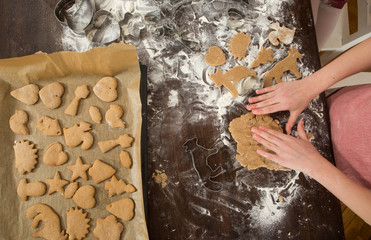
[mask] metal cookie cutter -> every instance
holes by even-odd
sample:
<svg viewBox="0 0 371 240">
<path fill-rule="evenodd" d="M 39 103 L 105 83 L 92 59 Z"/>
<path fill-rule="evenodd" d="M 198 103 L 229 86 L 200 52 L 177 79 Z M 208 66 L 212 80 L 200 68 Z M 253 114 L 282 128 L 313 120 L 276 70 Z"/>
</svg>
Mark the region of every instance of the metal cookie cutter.
<svg viewBox="0 0 371 240">
<path fill-rule="evenodd" d="M 85 28 L 91 23 L 95 10 L 95 4 L 94 0 L 62 0 L 57 3 L 54 12 L 57 19 L 61 24 L 69 27 L 70 29 L 79 34 L 84 33 Z"/>
<path fill-rule="evenodd" d="M 105 10 L 99 10 L 94 14 L 92 23 L 85 29 L 85 33 L 87 37 L 91 42 L 96 43 L 101 43 L 106 44 L 111 43 L 115 41 L 120 38 L 121 34 L 121 31 L 119 23 L 111 13 Z"/>
</svg>

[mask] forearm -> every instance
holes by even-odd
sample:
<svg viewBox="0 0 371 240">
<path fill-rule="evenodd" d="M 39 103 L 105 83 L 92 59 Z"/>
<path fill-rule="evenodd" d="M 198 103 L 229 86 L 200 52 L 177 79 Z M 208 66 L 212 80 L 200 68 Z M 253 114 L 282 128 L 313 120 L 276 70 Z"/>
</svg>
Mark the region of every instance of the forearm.
<svg viewBox="0 0 371 240">
<path fill-rule="evenodd" d="M 324 158 L 315 168 L 309 175 L 318 181 L 322 185 L 335 195 L 336 197 L 351 209 L 368 224 L 371 225 L 371 190 L 364 187 L 358 184 L 344 174 L 334 166 L 326 160 Z"/>
</svg>

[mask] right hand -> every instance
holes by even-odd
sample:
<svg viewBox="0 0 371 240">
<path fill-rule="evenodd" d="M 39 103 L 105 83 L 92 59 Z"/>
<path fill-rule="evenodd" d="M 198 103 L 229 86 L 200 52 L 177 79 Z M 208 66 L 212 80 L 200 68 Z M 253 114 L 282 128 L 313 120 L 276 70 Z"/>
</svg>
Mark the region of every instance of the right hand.
<svg viewBox="0 0 371 240">
<path fill-rule="evenodd" d="M 247 109 L 252 111 L 252 113 L 256 115 L 267 114 L 280 111 L 284 111 L 286 110 L 290 111 L 290 116 L 288 121 L 286 125 L 286 132 L 290 135 L 292 128 L 301 112 L 306 108 L 314 96 L 310 92 L 311 86 L 306 83 L 311 81 L 305 81 L 306 79 L 296 81 L 288 82 L 284 82 L 265 88 L 256 90 L 256 92 L 259 96 L 250 98 L 249 101 L 250 105 L 247 105 Z"/>
</svg>

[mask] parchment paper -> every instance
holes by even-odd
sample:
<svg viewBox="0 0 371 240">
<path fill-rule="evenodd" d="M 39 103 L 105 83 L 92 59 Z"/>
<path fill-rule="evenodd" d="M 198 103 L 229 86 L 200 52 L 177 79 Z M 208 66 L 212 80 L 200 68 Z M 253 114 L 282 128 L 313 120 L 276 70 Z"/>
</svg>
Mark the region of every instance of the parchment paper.
<svg viewBox="0 0 371 240">
<path fill-rule="evenodd" d="M 59 193 L 37 197 L 29 197 L 28 201 L 21 200 L 17 195 L 16 191 L 19 181 L 23 178 L 27 178 L 28 182 L 41 181 L 46 183 L 45 178 L 54 178 L 56 171 L 60 171 L 62 178 L 71 181 L 72 172 L 65 167 L 74 164 L 80 155 L 84 163 L 92 163 L 98 159 L 112 166 L 117 170 L 116 177 L 134 185 L 138 191 L 131 194 L 125 193 L 119 196 L 108 197 L 108 191 L 104 189 L 105 181 L 95 185 L 90 175 L 88 181 L 78 178 L 79 186 L 89 184 L 95 187 L 97 204 L 93 209 L 85 209 L 91 219 L 89 233 L 86 239 L 96 239 L 92 232 L 96 225 L 96 219 L 106 217 L 111 214 L 105 210 L 106 205 L 125 197 L 131 197 L 135 202 L 135 218 L 128 222 L 121 222 L 125 227 L 120 239 L 148 239 L 148 236 L 144 213 L 141 170 L 140 146 L 141 126 L 141 103 L 139 94 L 140 80 L 140 71 L 135 46 L 120 44 L 113 44 L 107 47 L 94 49 L 85 53 L 67 52 L 61 52 L 49 54 L 39 53 L 29 56 L 17 58 L 0 60 L 0 109 L 1 113 L 0 124 L 0 139 L 1 143 L 0 158 L 1 192 L 0 207 L 0 239 L 32 239 L 31 234 L 37 230 L 31 228 L 32 219 L 27 219 L 24 214 L 28 208 L 37 203 L 43 203 L 49 205 L 60 216 L 62 229 L 66 229 L 66 213 L 72 206 L 76 206 L 72 199 L 66 199 Z M 79 147 L 68 147 L 65 143 L 64 136 L 52 137 L 47 137 L 40 131 L 36 129 L 36 123 L 43 114 L 59 120 L 61 127 L 70 127 L 83 121 L 93 124 L 91 132 L 94 137 L 94 142 L 90 150 L 85 151 Z M 61 106 L 53 110 L 48 109 L 40 99 L 35 105 L 29 106 L 17 100 L 10 95 L 11 91 L 30 83 L 35 83 L 41 88 L 54 81 L 60 82 L 65 88 Z M 124 110 L 123 118 L 128 128 L 122 129 L 109 127 L 104 118 L 104 114 L 109 108 L 110 103 L 102 102 L 93 92 L 93 87 L 98 80 L 105 76 L 114 76 L 118 81 L 118 99 L 112 103 L 120 105 Z M 15 161 L 13 147 L 15 141 L 23 139 L 31 141 L 38 149 L 38 163 L 32 172 L 21 176 L 15 167 Z M 119 157 L 121 146 L 117 146 L 108 152 L 102 154 L 97 144 L 98 141 L 116 139 L 120 135 L 127 133 L 136 139 L 130 148 L 124 149 L 131 154 L 133 162 L 132 169 L 127 169 L 122 166 Z M 43 153 L 47 146 L 56 141 L 62 143 L 64 150 L 70 156 L 68 162 L 60 166 L 48 166 L 42 161 Z M 16 109 L 26 111 L 30 117 L 27 125 L 30 131 L 30 135 L 16 135 L 10 130 L 9 119 Z M 75 88 L 83 84 L 89 85 L 90 94 L 87 99 L 81 100 L 77 115 L 72 117 L 63 113 L 65 109 L 74 97 Z M 97 124 L 92 121 L 88 112 L 90 106 L 97 106 L 101 111 L 103 119 L 101 124 Z M 38 231 L 42 228 L 44 224 L 40 224 Z"/>
</svg>

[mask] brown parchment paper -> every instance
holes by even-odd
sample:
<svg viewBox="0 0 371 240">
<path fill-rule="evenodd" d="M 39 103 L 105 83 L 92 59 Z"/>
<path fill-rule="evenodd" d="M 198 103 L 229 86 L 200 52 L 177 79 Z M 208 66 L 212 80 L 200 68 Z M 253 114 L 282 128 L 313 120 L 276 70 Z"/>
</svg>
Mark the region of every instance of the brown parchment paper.
<svg viewBox="0 0 371 240">
<path fill-rule="evenodd" d="M 141 128 L 141 104 L 139 92 L 140 82 L 140 71 L 135 46 L 120 44 L 112 44 L 108 47 L 96 48 L 85 53 L 67 52 L 61 52 L 49 54 L 39 53 L 24 57 L 0 60 L 0 140 L 1 144 L 0 157 L 0 174 L 1 178 L 0 191 L 1 195 L 0 204 L 0 239 L 32 239 L 32 233 L 37 231 L 31 227 L 32 220 L 25 217 L 26 210 L 31 206 L 37 203 L 43 203 L 49 205 L 60 216 L 62 229 L 66 230 L 66 212 L 72 207 L 78 206 L 70 199 L 66 199 L 59 193 L 37 197 L 29 197 L 28 201 L 21 200 L 17 195 L 16 191 L 19 181 L 23 178 L 27 178 L 28 182 L 41 181 L 46 183 L 45 178 L 54 178 L 56 171 L 60 172 L 62 178 L 71 181 L 72 172 L 65 167 L 74 164 L 80 155 L 84 163 L 92 163 L 98 159 L 112 166 L 117 170 L 116 177 L 134 185 L 138 191 L 130 194 L 125 193 L 119 196 L 108 197 L 108 191 L 104 189 L 105 181 L 95 185 L 90 175 L 88 181 L 78 178 L 79 186 L 89 184 L 95 187 L 97 204 L 93 209 L 85 209 L 91 219 L 89 233 L 85 239 L 97 239 L 92 233 L 96 225 L 96 219 L 106 217 L 111 214 L 104 208 L 110 203 L 130 196 L 135 202 L 135 218 L 127 223 L 119 220 L 125 227 L 120 239 L 148 239 L 144 211 L 141 172 L 140 144 Z M 52 137 L 47 137 L 40 131 L 36 129 L 36 123 L 43 114 L 59 120 L 61 127 L 70 127 L 82 121 L 92 124 L 91 132 L 94 138 L 94 143 L 90 150 L 85 151 L 79 147 L 68 147 L 65 143 L 64 136 Z M 36 83 L 40 88 L 54 81 L 60 82 L 65 88 L 61 106 L 53 110 L 48 109 L 40 99 L 35 105 L 29 106 L 13 98 L 9 92 L 30 83 Z M 93 87 L 98 80 L 105 76 L 114 76 L 118 81 L 118 99 L 112 103 L 120 105 L 124 110 L 123 118 L 128 128 L 122 129 L 109 127 L 104 118 L 104 114 L 109 108 L 110 103 L 102 102 L 93 92 Z M 21 176 L 15 167 L 15 161 L 13 147 L 15 140 L 28 140 L 35 144 L 38 149 L 38 163 L 32 172 Z M 124 149 L 131 154 L 133 164 L 131 169 L 127 169 L 122 166 L 119 157 L 121 146 L 117 146 L 108 152 L 102 154 L 97 144 L 97 141 L 115 139 L 120 135 L 127 133 L 136 139 L 130 148 Z M 68 162 L 60 166 L 48 166 L 42 160 L 44 151 L 49 144 L 56 141 L 62 143 L 64 150 L 69 156 Z M 27 125 L 30 131 L 30 135 L 16 135 L 10 130 L 9 119 L 16 109 L 26 111 L 30 117 Z M 84 84 L 88 85 L 90 92 L 88 98 L 80 101 L 78 112 L 76 116 L 65 115 L 64 111 L 74 97 L 76 87 Z M 88 112 L 90 106 L 98 106 L 104 119 L 101 124 L 97 124 L 92 121 Z M 39 231 L 44 225 L 39 224 Z"/>
</svg>

